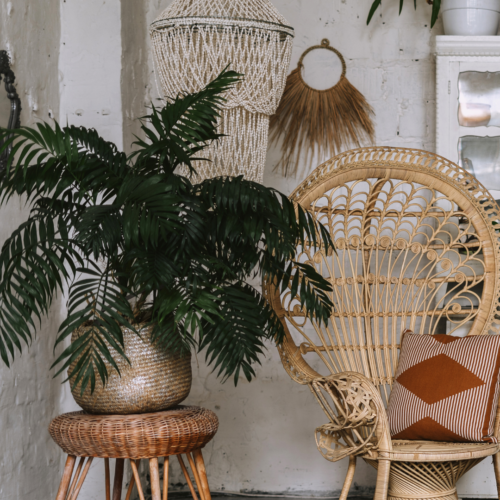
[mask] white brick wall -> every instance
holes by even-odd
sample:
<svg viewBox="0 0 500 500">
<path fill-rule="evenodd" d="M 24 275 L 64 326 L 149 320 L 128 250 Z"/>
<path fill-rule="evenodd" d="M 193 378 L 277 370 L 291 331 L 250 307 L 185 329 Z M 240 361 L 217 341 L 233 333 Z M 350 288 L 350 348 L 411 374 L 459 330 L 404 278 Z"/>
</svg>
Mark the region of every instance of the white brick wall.
<svg viewBox="0 0 500 500">
<path fill-rule="evenodd" d="M 138 44 L 133 60 L 143 61 L 143 50 L 149 57 L 146 77 L 135 71 L 134 81 L 128 80 L 131 56 L 121 49 L 129 45 L 121 14 L 133 11 L 120 9 L 120 0 L 60 0 L 62 17 L 57 5 L 21 0 L 1 3 L 2 23 L 16 23 L 0 33 L 3 46 L 13 47 L 18 60 L 31 58 L 22 86 L 26 102 L 39 111 L 24 111 L 24 123 L 38 117 L 46 120 L 49 108 L 65 122 L 95 127 L 107 138 L 121 144 L 124 124 L 129 125 L 134 113 L 143 114 L 136 103 L 149 102 L 157 96 L 150 49 L 145 29 L 171 0 L 144 0 L 145 20 L 128 13 L 127 26 L 137 25 L 133 45 Z M 205 452 L 212 490 L 339 494 L 348 464 L 326 462 L 316 450 L 313 433 L 316 426 L 325 422 L 325 417 L 307 388 L 293 383 L 282 368 L 275 347 L 269 346 L 268 356 L 257 370 L 258 378 L 250 384 L 242 380 L 236 389 L 230 381 L 223 386 L 206 367 L 202 355 L 193 361 L 195 378 L 192 392 L 186 403 L 203 405 L 216 411 L 221 421 L 220 430 Z M 441 22 L 430 32 L 430 6 L 419 0 L 417 13 L 409 0 L 398 18 L 398 0 L 386 0 L 368 28 L 365 22 L 370 1 L 338 0 L 272 0 L 296 30 L 291 70 L 295 67 L 302 52 L 325 37 L 344 54 L 348 67 L 347 76 L 375 108 L 376 144 L 434 149 L 435 69 L 430 47 L 433 35 L 442 33 Z M 62 456 L 50 441 L 46 428 L 52 414 L 72 408 L 74 403 L 66 387 L 62 392 L 58 382 L 50 380 L 51 345 L 42 334 L 29 353 L 10 370 L 0 366 L 0 499 L 5 500 L 52 498 L 59 479 L 56 463 Z M 492 468 L 488 459 L 461 480 L 459 491 L 461 496 L 496 496 Z M 272 170 L 279 158 L 279 149 L 272 148 L 269 153 L 264 183 L 289 194 L 310 171 L 303 167 L 296 178 L 285 178 Z M 338 66 L 334 58 L 324 72 L 316 66 L 313 55 L 307 60 L 306 77 L 311 84 L 327 86 Z M 375 482 L 375 472 L 360 460 L 353 493 L 371 495 Z M 92 467 L 92 482 L 82 493 L 82 500 L 102 498 L 102 463 Z M 62 47 L 58 66 L 48 64 L 46 42 L 60 39 Z M 2 221 L 16 222 L 23 216 L 18 206 L 0 211 Z M 61 315 L 55 311 L 43 333 L 54 334 Z M 122 104 L 123 97 L 142 90 L 133 106 Z M 57 66 L 59 70 L 61 96 L 57 103 L 57 96 Z M 176 467 L 172 476 L 172 482 L 183 480 Z M 6 12 L 10 8 L 13 17 L 11 22 Z"/>
</svg>

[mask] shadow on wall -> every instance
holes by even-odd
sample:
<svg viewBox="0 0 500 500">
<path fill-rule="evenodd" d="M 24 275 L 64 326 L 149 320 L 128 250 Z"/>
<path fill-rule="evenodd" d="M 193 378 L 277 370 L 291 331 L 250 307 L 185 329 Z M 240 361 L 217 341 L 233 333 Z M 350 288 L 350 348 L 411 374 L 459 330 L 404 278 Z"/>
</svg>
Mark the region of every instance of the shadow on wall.
<svg viewBox="0 0 500 500">
<path fill-rule="evenodd" d="M 61 453 L 48 434 L 48 423 L 59 411 L 63 388 L 60 384 L 62 378 L 54 379 L 50 366 L 54 360 L 53 347 L 56 332 L 62 317 L 63 300 L 60 295 L 55 301 L 48 318 L 42 324 L 29 349 L 25 349 L 21 358 L 18 354 L 10 370 L 0 361 L 0 481 L 0 498 L 7 500 L 22 498 L 30 499 L 55 498 L 61 467 Z M 46 0 L 42 3 L 29 0 L 16 0 L 0 2 L 0 50 L 6 50 L 9 54 L 16 77 L 16 87 L 23 103 L 22 124 L 31 125 L 40 120 L 47 120 L 59 114 L 59 74 L 58 61 L 60 34 L 59 0 Z M 27 208 L 22 200 L 14 199 L 0 208 L 0 244 L 27 217 Z"/>
</svg>

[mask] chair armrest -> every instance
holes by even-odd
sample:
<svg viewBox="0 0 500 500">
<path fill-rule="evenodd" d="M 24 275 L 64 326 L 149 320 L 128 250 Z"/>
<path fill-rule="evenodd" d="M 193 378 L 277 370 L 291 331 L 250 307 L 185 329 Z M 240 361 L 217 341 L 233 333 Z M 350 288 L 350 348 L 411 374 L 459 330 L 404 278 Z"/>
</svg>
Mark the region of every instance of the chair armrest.
<svg viewBox="0 0 500 500">
<path fill-rule="evenodd" d="M 315 378 L 309 385 L 320 405 L 328 417 L 330 422 L 316 429 L 316 442 L 319 450 L 325 458 L 331 461 L 337 461 L 347 456 L 366 455 L 372 458 L 376 458 L 378 449 L 386 451 L 392 450 L 391 440 L 386 410 L 379 392 L 368 378 L 358 372 L 345 372 L 325 377 Z M 334 403 L 331 405 L 329 399 Z"/>
</svg>

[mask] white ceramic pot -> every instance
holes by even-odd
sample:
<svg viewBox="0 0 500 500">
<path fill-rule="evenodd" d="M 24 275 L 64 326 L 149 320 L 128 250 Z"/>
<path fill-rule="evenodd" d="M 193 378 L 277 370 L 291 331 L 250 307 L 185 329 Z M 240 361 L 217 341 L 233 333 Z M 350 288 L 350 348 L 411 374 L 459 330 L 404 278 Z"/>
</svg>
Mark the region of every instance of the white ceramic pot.
<svg viewBox="0 0 500 500">
<path fill-rule="evenodd" d="M 445 34 L 459 36 L 485 36 L 497 34 L 500 18 L 500 0 L 442 0 L 440 9 L 442 16 Z"/>
</svg>

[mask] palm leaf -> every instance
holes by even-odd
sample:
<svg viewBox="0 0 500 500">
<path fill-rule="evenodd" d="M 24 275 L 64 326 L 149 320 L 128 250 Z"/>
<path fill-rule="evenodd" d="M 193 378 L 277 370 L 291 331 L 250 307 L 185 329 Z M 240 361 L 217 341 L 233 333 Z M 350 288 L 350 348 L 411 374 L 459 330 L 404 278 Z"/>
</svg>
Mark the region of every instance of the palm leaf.
<svg viewBox="0 0 500 500">
<path fill-rule="evenodd" d="M 326 230 L 314 217 L 276 190 L 239 178 L 216 178 L 197 184 L 174 172 L 182 164 L 193 174 L 206 146 L 221 137 L 217 130 L 225 94 L 242 76 L 227 69 L 198 93 L 170 97 L 163 108 L 153 108 L 142 124 L 143 139 L 137 139 L 135 152 L 127 156 L 93 130 L 80 127 L 42 124 L 7 132 L 0 129 L 1 152 L 12 146 L 7 169 L 0 173 L 0 201 L 20 195 L 28 199 L 30 217 L 7 239 L 0 252 L 0 356 L 7 365 L 31 338 L 57 293 L 68 287 L 67 316 L 60 326 L 55 345 L 57 374 L 69 369 L 68 376 L 82 392 L 108 380 L 110 367 L 118 371 L 118 359 L 125 358 L 123 328 L 134 328 L 139 321 L 153 324 L 154 339 L 162 348 L 182 352 L 195 348 L 206 349 L 208 363 L 225 379 L 242 375 L 250 380 L 255 374 L 253 367 L 263 355 L 265 339 L 283 340 L 283 326 L 263 296 L 244 282 L 255 273 L 263 273 L 283 288 L 291 284 L 292 291 L 310 316 L 326 322 L 331 312 L 330 285 L 313 267 L 295 261 L 297 248 L 306 244 L 327 251 L 334 247 Z M 61 347 L 76 329 L 81 335 L 65 348 Z"/>
<path fill-rule="evenodd" d="M 367 19 L 367 25 L 369 24 L 374 14 L 377 9 L 381 4 L 381 0 L 374 0 L 371 6 Z"/>
</svg>

